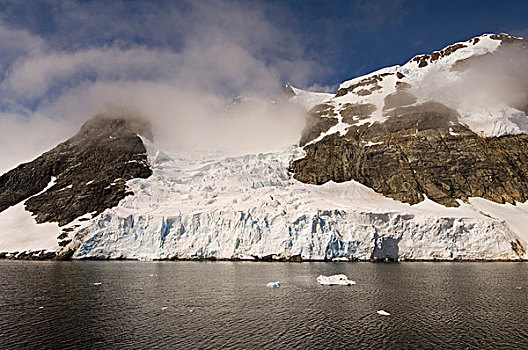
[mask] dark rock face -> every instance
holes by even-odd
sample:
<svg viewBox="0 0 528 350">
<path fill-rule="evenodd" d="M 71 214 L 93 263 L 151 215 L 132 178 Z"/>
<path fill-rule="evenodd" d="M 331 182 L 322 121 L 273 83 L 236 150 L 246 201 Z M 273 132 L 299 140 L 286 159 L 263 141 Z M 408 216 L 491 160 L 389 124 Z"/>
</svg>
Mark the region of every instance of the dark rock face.
<svg viewBox="0 0 528 350">
<path fill-rule="evenodd" d="M 37 222 L 57 222 L 62 226 L 87 213 L 98 213 L 115 206 L 126 196 L 132 194 L 127 188 L 125 182 L 133 178 L 147 178 L 152 174 L 147 158 L 145 148 L 139 134 L 152 139 L 150 124 L 138 119 L 129 119 L 108 115 L 99 115 L 85 123 L 77 134 L 31 162 L 20 165 L 0 177 L 0 211 L 27 199 L 25 208 L 36 215 Z M 55 184 L 42 194 L 36 195 L 46 188 L 52 177 L 56 177 Z"/>
<path fill-rule="evenodd" d="M 426 67 L 429 63 L 433 63 L 441 58 L 451 55 L 454 52 L 467 46 L 463 44 L 454 44 L 440 51 L 436 51 L 429 55 L 428 54 L 424 55 L 415 56 L 411 61 L 418 63 L 418 68 Z"/>
<path fill-rule="evenodd" d="M 376 106 L 372 104 L 363 104 L 355 103 L 353 104 L 347 103 L 340 109 L 340 113 L 342 117 L 344 122 L 351 125 L 357 123 L 357 121 L 365 119 L 370 117 L 373 112 L 376 111 Z"/>
<path fill-rule="evenodd" d="M 400 89 L 394 93 L 387 95 L 384 100 L 384 105 L 383 109 L 386 110 L 409 105 L 413 104 L 418 100 L 415 96 L 410 93 Z"/>
<path fill-rule="evenodd" d="M 425 196 L 446 206 L 458 206 L 458 199 L 465 200 L 469 197 L 480 197 L 501 203 L 525 202 L 528 198 L 528 145 L 528 135 L 514 135 L 499 137 L 483 137 L 458 123 L 458 113 L 439 103 L 429 102 L 418 106 L 396 108 L 389 113 L 387 122 L 370 125 L 352 126 L 345 136 L 330 135 L 318 142 L 305 147 L 306 157 L 292 162 L 292 170 L 296 179 L 305 183 L 322 184 L 332 180 L 336 182 L 355 180 L 387 196 L 397 200 L 414 204 L 423 200 Z"/>
<path fill-rule="evenodd" d="M 318 137 L 322 133 L 328 131 L 330 128 L 338 123 L 337 119 L 333 118 L 336 114 L 334 110 L 334 106 L 330 104 L 321 104 L 316 106 L 309 111 L 306 122 L 305 127 L 301 135 L 300 145 L 303 146 L 310 141 Z"/>
<path fill-rule="evenodd" d="M 381 86 L 377 84 L 382 81 L 384 77 L 394 74 L 392 73 L 381 73 L 383 74 L 374 75 L 370 77 L 363 79 L 357 83 L 353 84 L 346 88 L 342 88 L 337 91 L 336 96 L 337 97 L 343 96 L 347 94 L 357 88 L 362 87 L 366 88 L 360 89 L 356 92 L 357 95 L 362 96 L 369 95 L 373 92 L 381 89 Z"/>
</svg>

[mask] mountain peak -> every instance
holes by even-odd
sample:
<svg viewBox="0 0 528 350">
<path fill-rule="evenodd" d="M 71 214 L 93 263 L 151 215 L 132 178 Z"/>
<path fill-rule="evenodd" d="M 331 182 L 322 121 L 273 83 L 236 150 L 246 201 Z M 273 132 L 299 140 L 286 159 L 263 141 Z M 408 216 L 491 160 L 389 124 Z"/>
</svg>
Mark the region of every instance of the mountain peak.
<svg viewBox="0 0 528 350">
<path fill-rule="evenodd" d="M 152 174 L 147 158 L 146 149 L 138 134 L 152 138 L 150 123 L 144 119 L 106 114 L 100 114 L 86 122 L 77 134 L 29 163 L 22 164 L 0 177 L 0 211 L 24 201 L 27 210 L 36 215 L 37 222 L 57 222 L 62 226 L 85 214 L 102 211 L 117 204 L 120 200 L 131 193 L 127 190 L 126 181 L 136 177 L 145 178 Z"/>
<path fill-rule="evenodd" d="M 110 112 L 106 112 L 97 115 L 85 122 L 80 129 L 79 136 L 87 137 L 88 135 L 92 135 L 93 137 L 102 136 L 112 136 L 113 134 L 126 132 L 136 134 L 145 137 L 151 141 L 154 139 L 152 130 L 152 126 L 149 120 L 142 116 L 136 113 Z"/>
</svg>

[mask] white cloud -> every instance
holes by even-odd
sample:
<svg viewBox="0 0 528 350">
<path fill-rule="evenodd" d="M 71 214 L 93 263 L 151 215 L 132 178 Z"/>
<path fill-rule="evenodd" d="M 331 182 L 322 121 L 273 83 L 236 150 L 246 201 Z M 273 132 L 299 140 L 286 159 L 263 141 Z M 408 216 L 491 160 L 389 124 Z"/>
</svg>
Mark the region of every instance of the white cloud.
<svg viewBox="0 0 528 350">
<path fill-rule="evenodd" d="M 11 62 L 15 61 L 18 57 L 31 55 L 32 54 L 41 51 L 45 45 L 43 40 L 30 34 L 29 31 L 9 28 L 0 21 L 0 40 L 2 51 L 1 49 L 2 54 L 0 56 L 0 67 L 3 71 Z"/>
<path fill-rule="evenodd" d="M 170 74 L 171 68 L 178 65 L 178 55 L 171 52 L 156 50 L 149 50 L 140 47 L 124 50 L 110 47 L 82 50 L 74 52 L 64 52 L 50 51 L 25 57 L 17 61 L 8 72 L 1 88 L 9 91 L 23 100 L 44 96 L 55 85 L 73 84 L 83 81 L 82 75 L 92 76 L 92 80 L 146 79 L 160 77 L 166 74 Z"/>
<path fill-rule="evenodd" d="M 296 142 L 303 120 L 300 111 L 285 106 L 241 108 L 225 112 L 225 105 L 238 94 L 268 99 L 278 94 L 283 81 L 306 83 L 323 69 L 303 57 L 304 50 L 290 33 L 282 32 L 268 21 L 260 8 L 253 9 L 241 3 L 205 2 L 188 2 L 186 11 L 170 5 L 160 12 L 144 10 L 136 20 L 102 23 L 113 17 L 103 10 L 100 17 L 92 16 L 100 9 L 73 2 L 55 3 L 58 28 L 70 28 L 75 42 L 58 43 L 58 38 L 36 36 L 25 30 L 13 30 L 0 23 L 0 39 L 19 40 L 16 45 L 1 44 L 9 53 L 0 87 L 0 104 L 4 113 L 0 115 L 0 172 L 39 154 L 68 137 L 88 118 L 110 106 L 120 106 L 140 111 L 153 119 L 161 141 L 168 147 L 197 145 L 230 149 L 261 150 Z M 141 42 L 122 42 L 119 38 L 127 33 L 141 33 L 142 29 L 161 36 L 155 45 Z M 111 33 L 114 40 L 102 44 L 94 43 L 88 39 L 97 30 Z M 96 6 L 107 6 L 121 12 L 121 5 L 104 5 L 97 1 Z M 172 37 L 179 45 L 161 45 Z M 82 45 L 82 38 L 86 39 L 89 45 Z"/>
</svg>

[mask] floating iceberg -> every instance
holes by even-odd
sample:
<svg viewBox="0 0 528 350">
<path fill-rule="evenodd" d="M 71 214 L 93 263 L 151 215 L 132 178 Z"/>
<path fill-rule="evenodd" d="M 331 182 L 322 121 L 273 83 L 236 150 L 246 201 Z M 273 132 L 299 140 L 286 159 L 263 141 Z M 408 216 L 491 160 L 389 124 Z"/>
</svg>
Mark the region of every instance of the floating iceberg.
<svg viewBox="0 0 528 350">
<path fill-rule="evenodd" d="M 345 257 L 336 257 L 331 260 L 334 262 L 348 262 L 349 260 L 349 258 Z"/>
<path fill-rule="evenodd" d="M 278 281 L 276 282 L 269 282 L 267 285 L 268 288 L 279 288 L 280 286 L 280 282 Z"/>
<path fill-rule="evenodd" d="M 354 281 L 349 280 L 347 276 L 343 274 L 337 274 L 339 275 L 325 276 L 321 275 L 317 278 L 317 282 L 322 285 L 348 285 L 346 286 L 354 285 L 357 283 Z"/>
<path fill-rule="evenodd" d="M 379 310 L 378 309 L 377 314 L 385 316 L 390 316 L 390 313 L 387 312 L 383 310 Z"/>
</svg>

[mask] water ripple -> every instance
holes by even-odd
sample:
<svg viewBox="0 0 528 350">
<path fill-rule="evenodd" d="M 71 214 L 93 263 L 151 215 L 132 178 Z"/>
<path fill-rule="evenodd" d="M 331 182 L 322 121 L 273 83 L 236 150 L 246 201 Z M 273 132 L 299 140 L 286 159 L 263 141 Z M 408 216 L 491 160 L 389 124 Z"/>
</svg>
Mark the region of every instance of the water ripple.
<svg viewBox="0 0 528 350">
<path fill-rule="evenodd" d="M 524 263 L 409 263 L 393 264 L 345 263 L 282 263 L 169 262 L 149 263 L 121 262 L 36 262 L 0 261 L 0 349 L 51 348 L 159 349 L 176 348 L 224 349 L 281 348 L 318 349 L 358 347 L 401 349 L 417 348 L 456 349 L 526 348 L 528 341 L 528 324 L 525 320 L 525 312 L 528 308 L 528 265 Z M 356 286 L 321 286 L 315 281 L 318 275 L 344 273 L 357 282 Z M 282 286 L 277 289 L 266 288 L 266 282 L 280 280 Z M 381 309 L 388 311 L 392 316 L 381 316 L 375 312 Z"/>
</svg>

